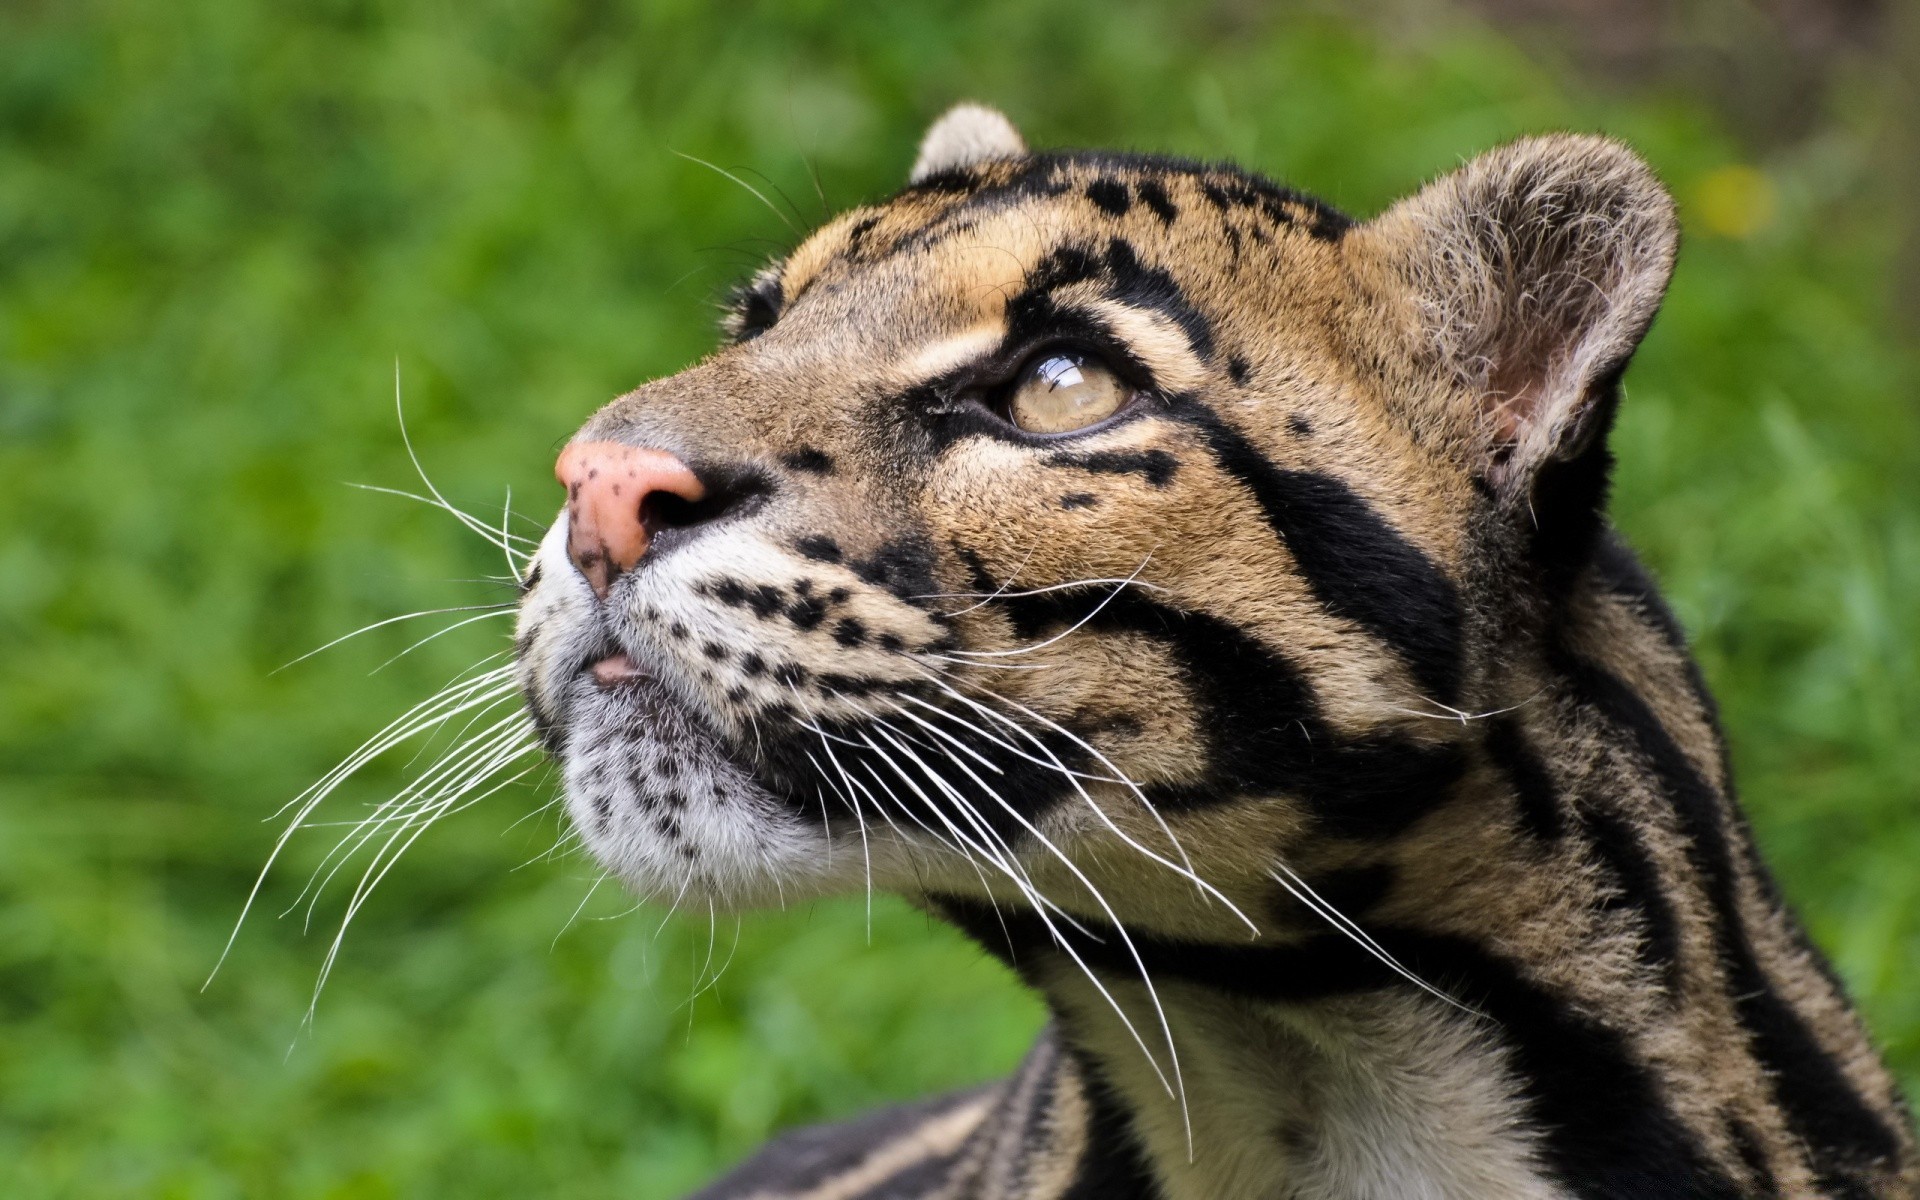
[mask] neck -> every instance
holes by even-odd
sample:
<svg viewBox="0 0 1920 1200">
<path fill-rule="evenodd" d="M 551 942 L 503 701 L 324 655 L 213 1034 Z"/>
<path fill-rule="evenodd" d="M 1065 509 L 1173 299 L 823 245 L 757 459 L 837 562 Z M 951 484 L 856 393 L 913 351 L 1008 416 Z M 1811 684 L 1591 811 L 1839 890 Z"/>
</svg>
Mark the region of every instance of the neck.
<svg viewBox="0 0 1920 1200">
<path fill-rule="evenodd" d="M 1499 691 L 1516 696 L 1514 712 L 1480 723 L 1469 769 L 1451 794 L 1390 842 L 1289 853 L 1304 882 L 1336 905 L 1373 948 L 1285 893 L 1274 896 L 1260 940 L 1224 930 L 1217 939 L 1157 936 L 1138 927 L 1064 930 L 1071 952 L 1038 917 L 951 899 L 934 904 L 1045 994 L 1067 1053 L 1058 1062 L 1090 1099 L 1080 1110 L 1111 1115 L 1083 1158 L 1138 1175 L 1137 1195 L 1167 1197 L 1612 1197 L 1884 1195 L 1913 1154 L 1896 1094 L 1844 1000 L 1773 894 L 1731 801 L 1718 734 L 1687 657 L 1636 573 L 1597 573 Z M 1340 868 L 1311 872 L 1320 850 Z"/>
</svg>

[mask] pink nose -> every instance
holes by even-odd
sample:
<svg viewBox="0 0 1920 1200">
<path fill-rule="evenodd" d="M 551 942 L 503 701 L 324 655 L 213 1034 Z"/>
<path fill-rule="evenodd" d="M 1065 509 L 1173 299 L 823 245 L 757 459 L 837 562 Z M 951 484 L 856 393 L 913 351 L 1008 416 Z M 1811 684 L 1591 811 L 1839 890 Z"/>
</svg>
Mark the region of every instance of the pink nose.
<svg viewBox="0 0 1920 1200">
<path fill-rule="evenodd" d="M 695 503 L 706 497 L 706 488 L 686 465 L 669 452 L 604 441 L 569 444 L 560 455 L 554 473 L 568 493 L 569 535 L 568 554 L 598 596 L 604 597 L 615 578 L 636 566 L 646 553 L 656 530 L 666 523 L 660 515 L 661 501 Z"/>
</svg>

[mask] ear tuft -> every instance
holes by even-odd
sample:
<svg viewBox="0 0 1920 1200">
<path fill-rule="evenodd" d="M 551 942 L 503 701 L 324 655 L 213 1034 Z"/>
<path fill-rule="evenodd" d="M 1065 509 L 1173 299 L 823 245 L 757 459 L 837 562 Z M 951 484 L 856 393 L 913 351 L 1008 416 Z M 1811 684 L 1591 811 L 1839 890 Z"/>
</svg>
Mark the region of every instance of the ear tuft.
<svg viewBox="0 0 1920 1200">
<path fill-rule="evenodd" d="M 1552 135 L 1521 140 L 1487 152 L 1391 208 L 1368 228 L 1404 284 L 1411 285 L 1429 346 L 1435 347 L 1480 402 L 1474 417 L 1488 438 L 1489 474 L 1499 483 L 1518 483 L 1550 459 L 1574 457 L 1606 422 L 1614 384 L 1654 318 L 1672 271 L 1679 234 L 1672 198 L 1646 163 L 1624 145 L 1597 135 Z"/>
<path fill-rule="evenodd" d="M 909 176 L 909 184 L 916 184 L 939 173 L 988 161 L 1024 157 L 1028 152 L 1025 142 L 1007 117 L 995 109 L 972 103 L 963 103 L 953 107 L 934 122 L 922 139 L 918 155 Z"/>
</svg>

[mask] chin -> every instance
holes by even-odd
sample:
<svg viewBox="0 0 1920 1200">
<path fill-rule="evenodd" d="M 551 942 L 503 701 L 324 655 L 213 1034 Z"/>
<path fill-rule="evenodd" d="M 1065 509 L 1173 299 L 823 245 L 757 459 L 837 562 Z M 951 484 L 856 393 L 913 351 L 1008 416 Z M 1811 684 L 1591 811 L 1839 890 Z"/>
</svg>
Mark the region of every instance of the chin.
<svg viewBox="0 0 1920 1200">
<path fill-rule="evenodd" d="M 621 677 L 609 683 L 589 665 L 567 688 L 565 726 L 557 737 L 568 814 L 586 849 L 606 870 L 639 895 L 675 904 L 746 908 L 783 904 L 865 885 L 859 838 L 849 847 L 818 811 L 806 815 L 795 802 L 762 782 L 658 680 L 640 673 L 626 654 L 619 654 Z"/>
</svg>

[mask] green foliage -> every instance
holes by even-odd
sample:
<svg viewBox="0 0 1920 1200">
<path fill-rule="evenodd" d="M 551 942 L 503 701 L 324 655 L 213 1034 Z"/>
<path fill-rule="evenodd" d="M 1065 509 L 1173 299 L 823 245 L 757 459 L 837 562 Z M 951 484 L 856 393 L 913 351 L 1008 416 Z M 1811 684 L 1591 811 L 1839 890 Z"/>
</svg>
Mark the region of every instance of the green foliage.
<svg viewBox="0 0 1920 1200">
<path fill-rule="evenodd" d="M 555 504 L 550 453 L 600 401 L 707 350 L 714 293 L 791 236 L 784 218 L 678 151 L 736 169 L 805 225 L 831 206 L 892 190 L 924 122 L 957 97 L 1002 103 L 1038 144 L 1118 144 L 1239 158 L 1365 214 L 1471 150 L 1543 126 L 1603 127 L 1640 145 L 1681 193 L 1693 232 L 1669 306 L 1632 374 L 1620 446 L 1619 519 L 1665 580 L 1719 690 L 1759 836 L 1910 1082 L 1920 1081 L 1920 745 L 1920 532 L 1920 420 L 1879 299 L 1892 223 L 1863 196 L 1869 123 L 1835 118 L 1823 136 L 1757 165 L 1683 97 L 1589 95 L 1484 31 L 1443 21 L 1395 38 L 1323 19 L 1106 3 L 714 6 L 680 0 L 240 3 L 27 2 L 0 17 L 0 824 L 0 1183 L 14 1196 L 673 1196 L 780 1126 L 986 1077 L 1010 1066 L 1041 1018 L 1035 1005 L 956 937 L 895 904 L 853 901 L 743 919 L 626 911 L 556 839 L 550 784 L 502 793 L 424 838 L 358 916 L 311 1033 L 298 1026 L 344 895 L 279 921 L 327 843 L 295 848 L 211 989 L 199 991 L 277 828 L 260 822 L 371 731 L 505 639 L 504 621 L 481 621 L 383 666 L 436 623 L 392 624 L 276 675 L 273 668 L 340 633 L 400 612 L 505 599 L 497 554 L 437 512 L 341 484 L 414 485 L 392 412 L 397 361 L 414 439 L 440 485 L 472 510 L 498 513 L 507 485 L 536 522 Z M 394 761 L 354 784 L 335 815 L 355 817 L 404 777 Z"/>
</svg>

